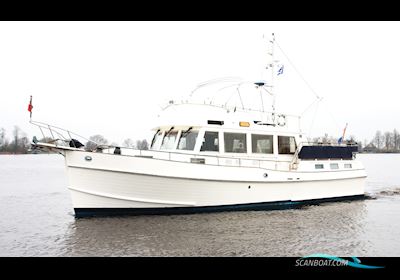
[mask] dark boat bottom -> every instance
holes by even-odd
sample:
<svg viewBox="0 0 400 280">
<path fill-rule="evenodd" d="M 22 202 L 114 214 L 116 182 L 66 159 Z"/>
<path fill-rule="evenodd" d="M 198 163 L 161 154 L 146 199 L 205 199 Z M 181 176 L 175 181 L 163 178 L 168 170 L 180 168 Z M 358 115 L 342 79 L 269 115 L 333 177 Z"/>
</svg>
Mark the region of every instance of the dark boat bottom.
<svg viewBox="0 0 400 280">
<path fill-rule="evenodd" d="M 309 205 L 315 205 L 326 202 L 348 201 L 365 199 L 369 197 L 363 195 L 353 195 L 355 196 L 335 197 L 331 198 L 317 199 L 298 201 L 288 201 L 270 202 L 260 203 L 240 204 L 232 205 L 214 206 L 192 207 L 161 208 L 74 208 L 76 218 L 88 217 L 111 216 L 140 215 L 162 215 L 185 214 L 206 213 L 228 211 L 250 211 L 275 210 L 294 209 Z"/>
</svg>

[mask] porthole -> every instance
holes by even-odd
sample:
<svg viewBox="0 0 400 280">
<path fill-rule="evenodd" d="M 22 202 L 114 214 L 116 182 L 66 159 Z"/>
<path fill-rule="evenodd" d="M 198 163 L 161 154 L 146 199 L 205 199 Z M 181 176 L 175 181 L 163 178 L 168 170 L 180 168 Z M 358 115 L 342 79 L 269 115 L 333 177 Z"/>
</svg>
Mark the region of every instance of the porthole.
<svg viewBox="0 0 400 280">
<path fill-rule="evenodd" d="M 322 164 L 315 164 L 315 169 L 324 169 L 324 165 Z"/>
</svg>

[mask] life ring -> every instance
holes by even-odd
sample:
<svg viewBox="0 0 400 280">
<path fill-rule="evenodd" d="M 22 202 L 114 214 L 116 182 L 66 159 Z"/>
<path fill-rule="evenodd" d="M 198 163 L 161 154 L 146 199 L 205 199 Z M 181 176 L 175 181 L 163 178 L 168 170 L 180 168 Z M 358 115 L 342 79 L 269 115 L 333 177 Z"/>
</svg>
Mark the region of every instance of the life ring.
<svg viewBox="0 0 400 280">
<path fill-rule="evenodd" d="M 277 124 L 280 126 L 285 126 L 286 124 L 286 116 L 282 114 L 280 115 L 278 115 Z"/>
</svg>

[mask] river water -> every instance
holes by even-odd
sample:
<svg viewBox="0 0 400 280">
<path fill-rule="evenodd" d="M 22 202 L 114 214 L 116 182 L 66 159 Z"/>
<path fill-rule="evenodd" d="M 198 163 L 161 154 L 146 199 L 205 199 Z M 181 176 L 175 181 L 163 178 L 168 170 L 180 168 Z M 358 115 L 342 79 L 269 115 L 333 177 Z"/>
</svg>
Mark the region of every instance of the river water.
<svg viewBox="0 0 400 280">
<path fill-rule="evenodd" d="M 75 219 L 69 194 L 64 166 L 64 158 L 60 155 L 0 155 L 0 256 L 287 256 L 298 257 L 316 253 L 322 253 L 340 256 L 400 256 L 400 154 L 361 154 L 357 156 L 362 160 L 368 173 L 366 193 L 373 198 L 360 201 L 328 203 L 289 210 L 232 212 L 162 216 L 139 216 Z"/>
</svg>

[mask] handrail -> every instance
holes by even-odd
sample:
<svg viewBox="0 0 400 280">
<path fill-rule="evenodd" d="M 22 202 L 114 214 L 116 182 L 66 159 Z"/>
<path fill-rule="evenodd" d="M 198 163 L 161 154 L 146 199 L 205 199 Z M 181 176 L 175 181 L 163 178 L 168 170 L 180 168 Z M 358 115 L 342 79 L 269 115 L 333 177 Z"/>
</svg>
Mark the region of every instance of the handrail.
<svg viewBox="0 0 400 280">
<path fill-rule="evenodd" d="M 71 134 L 79 137 L 77 138 L 81 138 L 89 142 L 93 142 L 94 143 L 98 146 L 100 146 L 98 143 L 92 140 L 86 138 L 76 133 L 70 131 L 66 129 L 45 123 L 31 120 L 30 123 L 35 126 L 39 127 L 44 138 L 46 138 L 46 136 L 44 132 L 43 133 L 43 128 L 49 131 L 51 135 L 53 140 L 63 140 L 64 142 L 68 142 L 73 139 L 72 138 Z M 63 139 L 55 139 L 53 132 L 55 133 Z M 62 131 L 68 134 L 69 138 L 69 139 L 59 132 Z"/>
<path fill-rule="evenodd" d="M 162 109 L 164 110 L 169 107 L 171 106 L 178 105 L 187 105 L 185 104 L 191 105 L 195 105 L 206 106 L 215 107 L 223 109 L 234 109 L 235 107 L 235 106 L 228 106 L 220 104 L 211 104 L 202 102 L 178 100 L 173 100 L 173 103 L 169 103 Z M 277 115 L 282 114 L 288 117 L 297 118 L 301 117 L 298 115 L 291 114 L 281 113 L 270 111 L 263 111 L 259 109 L 247 108 L 236 107 L 236 109 L 236 111 L 247 112 L 263 113 L 268 114 L 273 114 L 273 113 Z"/>
<path fill-rule="evenodd" d="M 242 158 L 216 155 L 213 155 L 185 153 L 174 151 L 152 150 L 139 150 L 134 148 L 128 147 L 120 147 L 123 149 L 127 149 L 132 150 L 137 152 L 139 156 L 144 156 L 146 151 L 150 155 L 160 154 L 164 154 L 167 156 L 159 158 L 157 156 L 156 159 L 162 159 L 170 161 L 179 162 L 190 162 L 190 158 L 211 158 L 215 159 L 215 163 L 204 163 L 208 165 L 227 166 L 231 166 L 250 167 L 250 165 L 246 164 L 242 161 L 253 161 L 252 167 L 263 168 L 261 162 L 277 162 L 277 157 L 271 158 L 252 158 L 251 156 L 241 157 Z M 222 159 L 235 160 L 236 164 L 227 164 L 220 160 Z M 186 155 L 185 159 L 177 159 L 172 156 L 175 155 Z M 287 160 L 279 160 L 279 162 L 284 163 L 291 163 Z M 111 154 L 114 152 L 110 151 L 107 153 Z M 126 154 L 124 156 L 131 156 Z"/>
<path fill-rule="evenodd" d="M 295 166 L 296 162 L 297 164 L 299 154 L 303 146 L 324 146 L 343 147 L 354 147 L 358 145 L 355 143 L 329 143 L 309 142 L 300 142 L 296 150 L 292 160 L 290 164 L 290 169 L 296 169 Z"/>
<path fill-rule="evenodd" d="M 295 153 L 289 167 L 291 168 L 289 169 L 297 169 L 293 167 L 296 165 L 294 164 L 296 164 L 298 159 L 298 155 L 300 151 L 303 146 L 303 143 L 305 142 L 300 142 L 297 148 L 296 149 Z"/>
<path fill-rule="evenodd" d="M 175 154 L 182 155 L 190 155 L 194 157 L 211 157 L 229 159 L 236 159 L 253 160 L 276 161 L 277 157 L 276 156 L 269 158 L 259 158 L 261 157 L 255 158 L 247 154 L 248 153 L 243 153 L 243 156 L 237 157 L 239 156 L 231 156 L 217 155 L 209 154 L 189 153 L 181 152 L 173 150 L 174 151 L 162 150 L 140 150 L 135 148 L 129 147 L 123 147 L 119 146 L 120 148 L 138 151 L 154 152 L 161 153 Z M 110 146 L 111 149 L 115 146 Z M 281 161 L 284 162 L 289 162 L 287 161 Z"/>
<path fill-rule="evenodd" d="M 302 144 L 302 146 L 307 146 L 305 145 L 312 146 L 333 146 L 338 147 L 353 146 L 357 146 L 357 143 L 329 143 L 313 142 L 309 142 L 305 141 L 307 142 L 300 142 L 299 145 Z"/>
<path fill-rule="evenodd" d="M 204 157 L 215 158 L 218 166 L 233 166 L 220 163 L 220 159 L 226 159 L 235 160 L 238 162 L 238 166 L 243 166 L 243 160 L 250 160 L 258 162 L 258 167 L 261 168 L 261 162 L 276 162 L 278 161 L 283 163 L 285 162 L 289 163 L 289 167 L 291 170 L 298 159 L 298 155 L 302 147 L 307 145 L 322 146 L 356 146 L 356 144 L 336 144 L 326 143 L 304 142 L 300 142 L 293 156 L 292 160 L 279 160 L 275 154 L 273 157 L 267 158 L 260 157 L 256 158 L 247 154 L 248 153 L 232 156 L 207 154 L 203 154 L 188 152 L 171 151 L 157 150 L 143 150 L 137 149 L 130 147 L 124 147 L 118 146 L 118 147 L 131 150 L 138 151 L 139 155 L 142 156 L 144 151 L 152 153 L 168 153 L 168 160 L 172 161 L 171 160 L 171 155 L 177 154 L 178 155 L 182 155 L 191 156 L 195 158 Z M 52 141 L 56 144 L 53 145 L 57 146 L 57 141 L 61 140 L 65 142 L 72 140 L 72 135 L 78 136 L 78 137 L 88 141 L 94 143 L 99 147 L 105 149 L 109 149 L 117 147 L 113 145 L 102 145 L 92 140 L 86 138 L 80 135 L 65 129 L 45 123 L 41 122 L 34 121 L 30 121 L 30 123 L 37 126 L 41 131 L 44 138 L 47 138 L 42 129 L 45 129 L 49 131 L 52 137 Z M 68 134 L 69 138 L 65 137 L 60 131 Z M 61 138 L 55 139 L 54 135 L 55 133 Z"/>
</svg>

